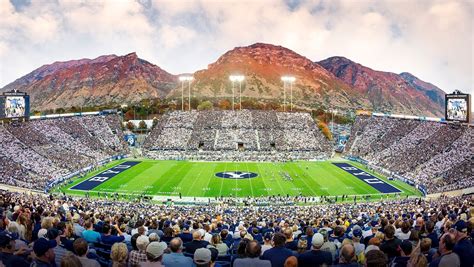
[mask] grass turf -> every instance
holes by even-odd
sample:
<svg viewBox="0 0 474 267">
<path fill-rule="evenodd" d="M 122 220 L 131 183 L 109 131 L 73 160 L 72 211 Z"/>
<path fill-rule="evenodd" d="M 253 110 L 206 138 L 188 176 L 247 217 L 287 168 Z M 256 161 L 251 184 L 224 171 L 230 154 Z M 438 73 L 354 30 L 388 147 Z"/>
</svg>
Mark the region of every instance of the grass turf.
<svg viewBox="0 0 474 267">
<path fill-rule="evenodd" d="M 184 197 L 204 197 L 229 196 L 240 197 L 278 195 L 326 196 L 349 195 L 365 195 L 369 194 L 383 196 L 379 191 L 343 170 L 335 166 L 329 161 L 317 162 L 303 161 L 282 163 L 242 162 L 202 162 L 180 161 L 160 161 L 144 159 L 139 164 L 121 173 L 99 185 L 88 192 L 101 192 L 127 194 L 143 194 L 153 196 L 159 195 L 164 196 L 178 196 L 180 192 Z M 72 190 L 70 188 L 104 170 L 108 169 L 125 161 L 121 160 L 111 163 L 85 176 L 57 189 L 68 194 L 83 195 L 86 191 Z M 416 189 L 400 181 L 389 181 L 382 176 L 372 172 L 360 164 L 349 162 L 353 165 L 376 176 L 401 190 L 401 195 L 421 195 Z M 252 172 L 259 174 L 254 178 L 238 180 L 215 177 L 217 172 L 235 171 Z M 292 181 L 285 179 L 285 173 L 292 177 Z M 341 159 L 336 162 L 347 162 Z"/>
</svg>

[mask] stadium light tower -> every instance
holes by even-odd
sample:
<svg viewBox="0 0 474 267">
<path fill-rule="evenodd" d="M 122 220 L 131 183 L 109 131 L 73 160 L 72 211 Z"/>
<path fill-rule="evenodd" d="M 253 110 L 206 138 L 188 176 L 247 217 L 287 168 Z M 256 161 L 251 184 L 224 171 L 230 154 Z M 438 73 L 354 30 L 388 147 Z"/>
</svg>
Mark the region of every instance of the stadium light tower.
<svg viewBox="0 0 474 267">
<path fill-rule="evenodd" d="M 182 75 L 184 76 L 180 76 L 179 79 L 182 85 L 182 111 L 184 111 L 184 83 L 187 82 L 188 82 L 188 110 L 192 109 L 191 108 L 190 103 L 190 96 L 191 98 L 190 89 L 190 85 L 194 78 L 193 79 L 193 76 Z"/>
<path fill-rule="evenodd" d="M 232 84 L 232 110 L 234 110 L 234 88 L 235 82 L 239 82 L 239 108 L 241 111 L 242 107 L 242 98 L 241 85 L 242 81 L 246 78 L 242 75 L 230 75 L 229 78 L 231 80 Z"/>
<path fill-rule="evenodd" d="M 291 76 L 282 76 L 281 79 L 283 81 L 284 85 L 284 111 L 286 111 L 286 84 L 289 83 L 290 85 L 290 111 L 292 111 L 292 105 L 293 107 L 292 98 L 292 85 L 296 79 L 295 77 Z"/>
</svg>

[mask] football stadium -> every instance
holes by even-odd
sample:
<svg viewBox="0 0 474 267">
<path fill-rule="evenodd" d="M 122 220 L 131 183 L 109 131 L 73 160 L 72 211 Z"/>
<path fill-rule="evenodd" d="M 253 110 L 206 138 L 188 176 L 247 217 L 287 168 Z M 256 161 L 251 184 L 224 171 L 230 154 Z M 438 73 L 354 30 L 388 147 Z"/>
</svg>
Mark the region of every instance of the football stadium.
<svg viewBox="0 0 474 267">
<path fill-rule="evenodd" d="M 397 1 L 305 1 L 145 1 L 0 1 L 0 229 L 0 267 L 286 267 L 347 266 L 474 267 L 474 128 L 472 106 L 472 37 L 472 3 L 466 1 L 401 2 Z"/>
</svg>

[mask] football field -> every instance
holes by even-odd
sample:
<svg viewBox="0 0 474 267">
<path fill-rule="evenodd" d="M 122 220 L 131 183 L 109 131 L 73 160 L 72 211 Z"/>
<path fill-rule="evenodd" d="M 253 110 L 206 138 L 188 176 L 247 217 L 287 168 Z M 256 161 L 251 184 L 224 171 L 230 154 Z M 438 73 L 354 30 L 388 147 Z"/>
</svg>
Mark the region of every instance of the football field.
<svg viewBox="0 0 474 267">
<path fill-rule="evenodd" d="M 420 195 L 416 189 L 400 181 L 389 181 L 381 176 L 369 171 L 361 165 L 356 163 L 342 160 L 332 161 L 305 161 L 278 163 L 264 162 L 203 162 L 181 161 L 133 160 L 128 159 L 113 162 L 81 178 L 61 187 L 60 190 L 68 194 L 82 195 L 88 191 L 93 195 L 98 192 L 116 193 L 131 195 L 168 196 L 198 197 L 247 197 L 251 196 L 255 197 L 272 195 L 309 196 L 364 195 L 382 195 L 390 193 L 399 193 L 404 196 L 409 195 Z"/>
</svg>

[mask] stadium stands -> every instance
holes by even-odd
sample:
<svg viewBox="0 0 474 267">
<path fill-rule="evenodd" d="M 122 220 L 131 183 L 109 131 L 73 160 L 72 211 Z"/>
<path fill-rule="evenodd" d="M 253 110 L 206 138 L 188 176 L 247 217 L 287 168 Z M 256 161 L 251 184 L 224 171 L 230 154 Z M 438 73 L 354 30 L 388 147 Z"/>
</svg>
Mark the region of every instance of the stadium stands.
<svg viewBox="0 0 474 267">
<path fill-rule="evenodd" d="M 0 170 L 2 183 L 27 188 L 42 190 L 48 182 L 116 155 L 128 154 L 128 147 L 124 140 L 120 121 L 116 115 L 107 116 L 91 116 L 35 120 L 27 122 L 6 124 L 0 127 Z"/>
<path fill-rule="evenodd" d="M 144 202 L 74 198 L 2 192 L 0 199 L 3 219 L 0 223 L 1 259 L 6 266 L 12 254 L 16 253 L 15 262 L 21 266 L 29 266 L 31 250 L 21 248 L 31 244 L 34 253 L 40 257 L 49 249 L 47 239 L 57 239 L 53 249 L 56 258 L 42 257 L 42 261 L 69 262 L 76 257 L 91 266 L 142 266 L 156 260 L 168 266 L 192 266 L 193 261 L 219 262 L 222 266 L 232 266 L 233 262 L 255 261 L 259 258 L 269 262 L 267 266 L 283 266 L 286 261 L 293 260 L 301 266 L 318 266 L 322 262 L 327 265 L 371 266 L 371 262 L 377 260 L 380 266 L 390 266 L 397 262 L 404 262 L 411 266 L 427 266 L 431 263 L 438 264 L 443 255 L 452 255 L 442 261 L 449 266 L 473 266 L 471 237 L 474 224 L 472 197 L 442 197 L 435 200 L 403 199 L 373 203 L 343 204 L 321 204 L 314 206 L 296 206 L 274 205 L 264 207 L 258 206 L 230 206 L 226 204 L 215 204 L 207 206 L 186 206 L 160 205 Z M 378 259 L 373 258 L 374 251 L 378 252 Z M 34 257 L 32 267 L 38 264 Z M 147 257 L 147 251 L 153 256 Z"/>
<path fill-rule="evenodd" d="M 355 121 L 349 141 L 346 147 L 346 153 L 355 156 L 368 160 L 370 164 L 381 167 L 403 176 L 427 187 L 429 193 L 443 192 L 449 189 L 460 189 L 474 186 L 474 162 L 473 158 L 474 140 L 474 128 L 460 125 L 416 120 L 397 119 L 386 117 L 376 117 L 358 116 Z"/>
<path fill-rule="evenodd" d="M 177 155 L 181 158 L 189 158 L 209 160 L 215 160 L 215 153 L 207 153 L 211 151 L 221 151 L 218 159 L 239 160 L 236 151 L 242 152 L 244 160 L 265 160 L 267 154 L 267 160 L 278 160 L 278 154 L 282 160 L 293 159 L 304 159 L 327 158 L 332 154 L 332 147 L 326 138 L 320 133 L 309 113 L 289 113 L 269 111 L 254 111 L 244 110 L 242 111 L 206 111 L 198 112 L 194 111 L 188 112 L 174 111 L 163 116 L 146 140 L 144 147 L 151 151 L 146 156 L 153 158 L 166 158 L 172 155 Z M 275 151 L 281 153 L 268 153 L 268 151 Z"/>
</svg>

